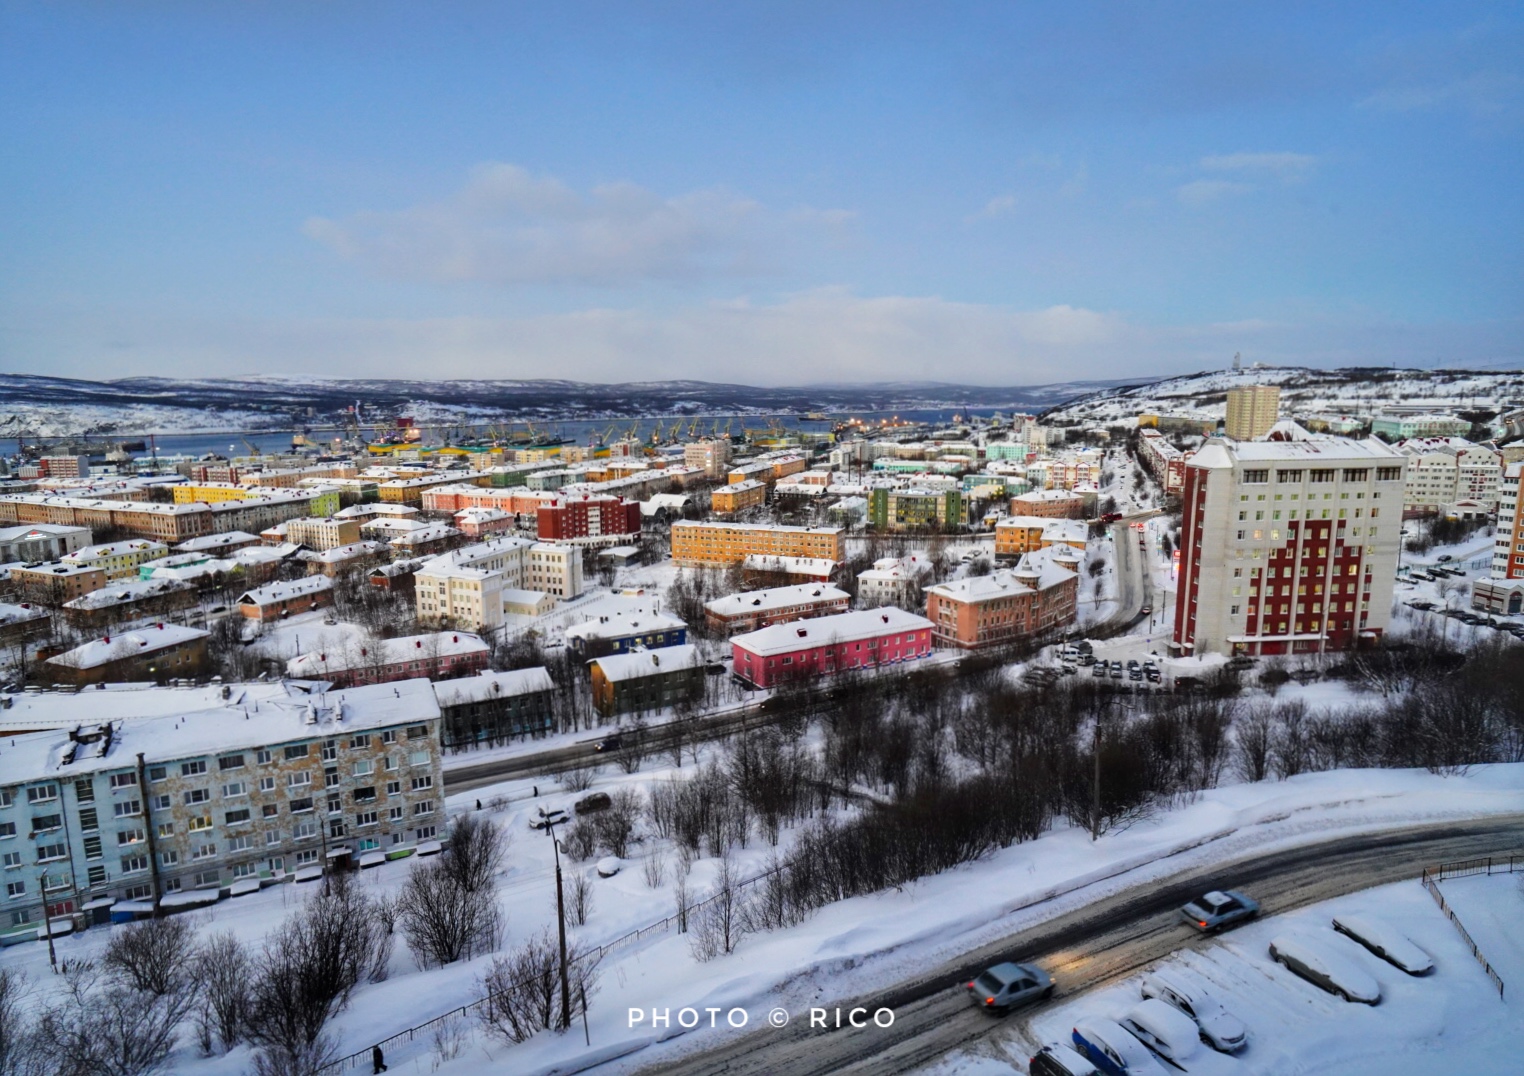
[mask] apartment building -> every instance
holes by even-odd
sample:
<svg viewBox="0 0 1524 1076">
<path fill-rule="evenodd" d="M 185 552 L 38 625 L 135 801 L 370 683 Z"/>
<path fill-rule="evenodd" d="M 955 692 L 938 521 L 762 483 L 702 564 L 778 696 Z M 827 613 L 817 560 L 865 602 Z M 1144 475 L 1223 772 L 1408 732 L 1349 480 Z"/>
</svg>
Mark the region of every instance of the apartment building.
<svg viewBox="0 0 1524 1076">
<path fill-rule="evenodd" d="M 460 483 L 467 477 L 457 471 L 448 473 L 428 474 L 412 477 L 395 479 L 378 483 L 377 489 L 379 500 L 385 503 L 402 504 L 416 507 L 421 505 L 424 493 L 433 488 Z"/>
<path fill-rule="evenodd" d="M 682 619 L 661 612 L 648 603 L 634 604 L 612 598 L 599 605 L 598 611 L 564 630 L 563 635 L 570 652 L 582 658 L 600 657 L 604 655 L 679 646 L 687 643 L 687 624 Z"/>
<path fill-rule="evenodd" d="M 1237 440 L 1252 440 L 1265 436 L 1279 419 L 1280 387 L 1272 385 L 1253 385 L 1228 389 L 1227 394 L 1225 432 L 1228 437 Z"/>
<path fill-rule="evenodd" d="M 554 727 L 554 703 L 556 687 L 546 667 L 535 667 L 508 671 L 485 671 L 472 676 L 438 682 L 433 686 L 441 715 L 441 740 L 443 748 L 455 751 L 496 745 L 515 738 L 543 735 Z"/>
<path fill-rule="evenodd" d="M 200 903 L 227 892 L 244 892 L 300 872 L 319 873 L 326 861 L 349 862 L 437 838 L 444 821 L 438 706 L 427 679 L 314 694 L 292 684 L 250 706 L 240 688 L 230 685 L 220 706 L 186 698 L 196 709 L 14 736 L 0 783 L 0 850 L 5 856 L 6 903 L 0 909 L 9 932 L 32 929 L 33 924 L 90 910 L 101 916 L 116 901 L 140 902 L 143 908 Z"/>
<path fill-rule="evenodd" d="M 108 634 L 50 658 L 45 663 L 48 675 L 58 682 L 82 686 L 91 684 L 141 682 L 163 683 L 171 679 L 190 678 L 204 675 L 209 667 L 207 644 L 209 632 L 172 623 L 160 623 L 115 635 Z"/>
<path fill-rule="evenodd" d="M 889 604 L 904 609 L 924 608 L 919 589 L 923 579 L 930 571 L 930 564 L 916 555 L 883 558 L 875 562 L 873 568 L 856 574 L 857 603 L 860 608 L 870 609 Z"/>
<path fill-rule="evenodd" d="M 1498 510 L 1490 575 L 1493 580 L 1507 580 L 1524 579 L 1524 500 L 1521 496 L 1521 478 L 1524 474 L 1524 462 L 1508 464 L 1499 485 Z"/>
<path fill-rule="evenodd" d="M 361 523 L 358 519 L 335 517 L 304 517 L 286 521 L 285 540 L 319 552 L 358 542 L 361 537 Z"/>
<path fill-rule="evenodd" d="M 801 584 L 728 595 L 704 604 L 706 622 L 711 630 L 729 635 L 757 630 L 775 624 L 849 611 L 851 596 L 837 587 L 824 584 Z"/>
<path fill-rule="evenodd" d="M 41 457 L 37 460 L 40 477 L 88 478 L 90 474 L 89 457 L 82 455 L 51 455 Z"/>
<path fill-rule="evenodd" d="M 693 643 L 651 650 L 640 650 L 602 656 L 588 663 L 594 709 L 605 718 L 627 713 L 649 713 L 672 707 L 702 696 L 705 672 L 703 656 Z"/>
<path fill-rule="evenodd" d="M 1382 436 L 1394 441 L 1416 438 L 1443 437 L 1464 437 L 1470 433 L 1472 424 L 1467 420 L 1451 415 L 1435 414 L 1400 415 L 1388 414 L 1374 417 L 1371 421 L 1371 432 L 1373 436 Z"/>
<path fill-rule="evenodd" d="M 958 528 L 966 522 L 962 492 L 956 488 L 935 490 L 922 488 L 893 489 L 880 487 L 868 491 L 868 524 L 878 530 L 948 530 Z"/>
<path fill-rule="evenodd" d="M 67 602 L 61 607 L 66 620 L 75 627 L 98 628 L 146 618 L 162 618 L 188 609 L 198 604 L 199 599 L 196 587 L 190 583 L 174 579 L 148 579 L 117 582 Z"/>
<path fill-rule="evenodd" d="M 90 545 L 93 536 L 89 528 L 69 525 L 39 524 L 0 528 L 0 564 L 23 563 L 58 560 Z"/>
<path fill-rule="evenodd" d="M 499 628 L 503 623 L 503 597 L 505 572 L 452 563 L 441 558 L 418 569 L 413 576 L 416 616 L 420 626 L 452 626 L 466 631 L 483 632 Z"/>
<path fill-rule="evenodd" d="M 330 606 L 333 601 L 333 584 L 331 578 L 321 574 L 294 581 L 273 582 L 247 591 L 238 598 L 240 612 L 245 618 L 259 620 L 273 620 Z"/>
<path fill-rule="evenodd" d="M 92 529 L 97 531 L 115 528 L 137 537 L 144 537 L 172 544 L 214 532 L 211 508 L 204 504 L 166 504 L 114 499 L 83 498 L 32 493 L 0 496 L 0 523 L 21 524 L 52 524 Z"/>
<path fill-rule="evenodd" d="M 934 626 L 933 636 L 938 644 L 963 649 L 978 649 L 1009 644 L 1074 623 L 1077 613 L 1080 554 L 1063 546 L 1023 554 L 1014 568 L 926 587 L 926 617 Z"/>
<path fill-rule="evenodd" d="M 543 541 L 571 542 L 580 545 L 602 546 L 622 544 L 641 531 L 640 503 L 614 496 L 584 495 L 557 498 L 537 510 L 537 535 Z"/>
<path fill-rule="evenodd" d="M 679 520 L 673 523 L 671 530 L 671 549 L 674 562 L 680 566 L 707 566 L 724 567 L 742 562 L 753 556 L 765 558 L 801 558 L 839 563 L 844 559 L 844 530 L 839 527 L 812 528 L 706 521 Z"/>
<path fill-rule="evenodd" d="M 1013 516 L 1030 516 L 1048 518 L 1083 518 L 1085 513 L 1085 496 L 1075 492 L 1055 489 L 1038 489 L 1011 498 L 1010 511 Z"/>
<path fill-rule="evenodd" d="M 1188 455 L 1166 439 L 1156 430 L 1146 429 L 1141 431 L 1138 446 L 1138 457 L 1141 464 L 1168 495 L 1178 495 L 1183 488 L 1185 465 Z"/>
<path fill-rule="evenodd" d="M 766 502 L 767 486 L 765 482 L 754 479 L 749 479 L 739 482 L 731 483 L 716 489 L 711 493 L 711 510 L 718 515 L 733 515 L 751 508 L 763 506 Z"/>
<path fill-rule="evenodd" d="M 51 634 L 51 618 L 47 610 L 33 605 L 19 605 L 0 603 L 0 645 L 12 646 L 47 637 Z"/>
<path fill-rule="evenodd" d="M 1310 436 L 1304 440 L 1247 442 L 1210 439 L 1187 464 L 1176 616 L 1170 651 L 1181 656 L 1221 653 L 1286 654 L 1343 650 L 1376 641 L 1388 626 L 1399 543 L 1406 456 L 1379 441 Z"/>
<path fill-rule="evenodd" d="M 708 478 L 715 479 L 723 478 L 732 456 L 731 443 L 728 439 L 715 439 L 686 444 L 684 448 L 684 463 L 687 467 L 701 469 Z"/>
<path fill-rule="evenodd" d="M 425 564 L 412 576 L 418 620 L 423 626 L 446 625 L 470 631 L 490 631 L 504 624 L 506 592 L 536 591 L 564 601 L 581 595 L 585 588 L 581 551 L 577 546 L 532 541 L 515 537 L 505 537 L 461 547 Z"/>
<path fill-rule="evenodd" d="M 913 661 L 931 654 L 933 647 L 931 620 L 891 606 L 870 610 L 861 610 L 775 625 L 731 638 L 734 675 L 762 689 L 784 682 Z"/>
<path fill-rule="evenodd" d="M 105 571 L 108 580 L 112 582 L 139 578 L 141 565 L 169 556 L 169 547 L 163 543 L 141 539 L 89 546 L 67 554 L 62 558 L 62 562 L 99 567 Z"/>
<path fill-rule="evenodd" d="M 51 606 L 61 606 L 67 602 L 105 587 L 109 581 L 104 568 L 93 565 L 56 561 L 25 565 L 14 565 L 9 568 L 11 587 L 22 601 Z"/>
<path fill-rule="evenodd" d="M 1394 446 L 1408 458 L 1403 501 L 1404 512 L 1411 516 L 1435 515 L 1444 505 L 1471 499 L 1489 507 L 1496 503 L 1503 470 L 1502 455 L 1494 450 L 1458 437 L 1411 438 Z"/>
</svg>

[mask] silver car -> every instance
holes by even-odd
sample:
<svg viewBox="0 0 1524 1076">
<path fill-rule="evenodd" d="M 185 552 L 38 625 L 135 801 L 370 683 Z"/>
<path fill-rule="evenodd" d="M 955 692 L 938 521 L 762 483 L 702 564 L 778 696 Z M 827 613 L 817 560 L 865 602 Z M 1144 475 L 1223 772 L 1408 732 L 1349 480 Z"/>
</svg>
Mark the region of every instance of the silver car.
<svg viewBox="0 0 1524 1076">
<path fill-rule="evenodd" d="M 1186 904 L 1180 910 L 1181 916 L 1193 927 L 1203 932 L 1213 932 L 1252 918 L 1261 910 L 1259 904 L 1240 892 L 1213 890 Z"/>
<path fill-rule="evenodd" d="M 972 1004 L 988 1011 L 1002 1012 L 1049 997 L 1054 990 L 1050 975 L 1034 965 L 1007 962 L 991 966 L 965 985 Z"/>
</svg>

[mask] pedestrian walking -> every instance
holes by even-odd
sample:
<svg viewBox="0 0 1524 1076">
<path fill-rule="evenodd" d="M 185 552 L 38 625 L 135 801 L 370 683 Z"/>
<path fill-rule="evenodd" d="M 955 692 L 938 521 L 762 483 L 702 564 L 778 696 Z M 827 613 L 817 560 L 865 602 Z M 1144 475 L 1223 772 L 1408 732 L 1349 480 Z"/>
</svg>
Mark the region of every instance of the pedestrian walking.
<svg viewBox="0 0 1524 1076">
<path fill-rule="evenodd" d="M 482 810 L 482 802 L 478 797 L 475 801 L 476 810 Z"/>
<path fill-rule="evenodd" d="M 373 1067 L 373 1076 L 377 1075 L 388 1070 L 388 1066 L 384 1062 L 384 1056 L 381 1046 L 378 1044 L 373 1047 L 372 1053 Z"/>
</svg>

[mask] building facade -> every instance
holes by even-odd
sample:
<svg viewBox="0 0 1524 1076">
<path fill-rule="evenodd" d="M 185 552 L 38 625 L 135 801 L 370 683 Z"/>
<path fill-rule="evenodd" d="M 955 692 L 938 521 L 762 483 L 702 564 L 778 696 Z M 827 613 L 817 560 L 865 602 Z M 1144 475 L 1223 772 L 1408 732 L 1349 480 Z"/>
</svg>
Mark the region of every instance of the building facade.
<svg viewBox="0 0 1524 1076">
<path fill-rule="evenodd" d="M 933 651 L 932 623 L 925 618 L 891 606 L 775 625 L 731 638 L 734 675 L 762 689 L 781 683 L 910 662 L 927 656 Z"/>
<path fill-rule="evenodd" d="M 768 557 L 822 559 L 837 563 L 844 559 L 844 530 L 838 527 L 813 528 L 718 522 L 681 520 L 673 523 L 671 530 L 671 547 L 673 562 L 680 566 L 704 566 L 725 567 L 745 561 L 749 556 Z"/>
<path fill-rule="evenodd" d="M 287 675 L 294 679 L 322 680 L 341 688 L 367 684 L 379 684 L 421 677 L 437 680 L 473 675 L 486 669 L 491 649 L 478 636 L 457 632 L 439 632 L 377 641 L 354 641 L 300 655 L 287 661 Z"/>
<path fill-rule="evenodd" d="M 1273 385 L 1252 385 L 1228 389 L 1227 393 L 1225 431 L 1228 437 L 1237 440 L 1252 440 L 1265 436 L 1279 419 L 1279 406 L 1280 388 Z"/>
<path fill-rule="evenodd" d="M 1080 557 L 1071 550 L 1041 550 L 1022 555 L 1015 568 L 926 587 L 926 618 L 934 625 L 933 636 L 937 644 L 973 650 L 1006 645 L 1070 625 L 1076 619 Z"/>
<path fill-rule="evenodd" d="M 542 541 L 565 542 L 593 545 L 607 545 L 620 544 L 639 534 L 641 525 L 639 503 L 612 496 L 581 495 L 555 499 L 537 510 L 537 535 Z"/>
<path fill-rule="evenodd" d="M 1521 499 L 1521 478 L 1524 474 L 1524 462 L 1508 464 L 1504 472 L 1499 488 L 1497 523 L 1494 538 L 1494 547 L 1490 575 L 1495 580 L 1524 579 L 1524 503 Z"/>
<path fill-rule="evenodd" d="M 638 650 L 596 658 L 588 663 L 594 707 L 601 716 L 612 717 L 627 713 L 650 713 L 673 707 L 702 697 L 705 673 L 703 659 L 696 646 L 687 644 L 653 650 Z"/>
<path fill-rule="evenodd" d="M 706 622 L 711 630 L 728 635 L 753 631 L 771 625 L 848 611 L 851 601 L 850 594 L 833 586 L 822 584 L 804 584 L 739 593 L 712 600 L 704 605 Z"/>
<path fill-rule="evenodd" d="M 754 479 L 748 479 L 743 481 L 731 483 L 716 489 L 711 494 L 711 510 L 718 515 L 733 515 L 751 508 L 760 507 L 766 503 L 767 486 L 765 482 Z"/>
<path fill-rule="evenodd" d="M 1399 544 L 1406 457 L 1378 441 L 1316 437 L 1290 442 L 1229 442 L 1213 438 L 1189 462 L 1183 499 L 1181 552 L 1172 653 L 1187 656 L 1213 653 L 1288 654 L 1347 649 L 1376 642 L 1388 626 Z"/>
</svg>

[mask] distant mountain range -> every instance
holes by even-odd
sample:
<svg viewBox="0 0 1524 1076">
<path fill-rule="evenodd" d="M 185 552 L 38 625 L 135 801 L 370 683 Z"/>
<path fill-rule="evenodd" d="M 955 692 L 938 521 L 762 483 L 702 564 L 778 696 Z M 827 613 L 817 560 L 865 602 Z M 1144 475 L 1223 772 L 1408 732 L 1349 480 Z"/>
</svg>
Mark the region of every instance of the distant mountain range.
<svg viewBox="0 0 1524 1076">
<path fill-rule="evenodd" d="M 101 381 L 26 375 L 0 375 L 0 437 L 27 431 L 46 434 L 245 429 L 331 419 L 358 402 L 366 417 L 410 415 L 427 422 L 475 422 L 524 418 L 542 421 L 666 414 L 890 411 L 964 407 L 1036 410 L 1123 383 L 1106 381 L 1079 381 L 1030 386 L 991 387 L 935 382 L 902 382 L 766 387 L 698 381 L 673 381 L 600 384 L 558 380 L 397 380 L 261 377 L 230 379 L 129 378 Z"/>
</svg>

